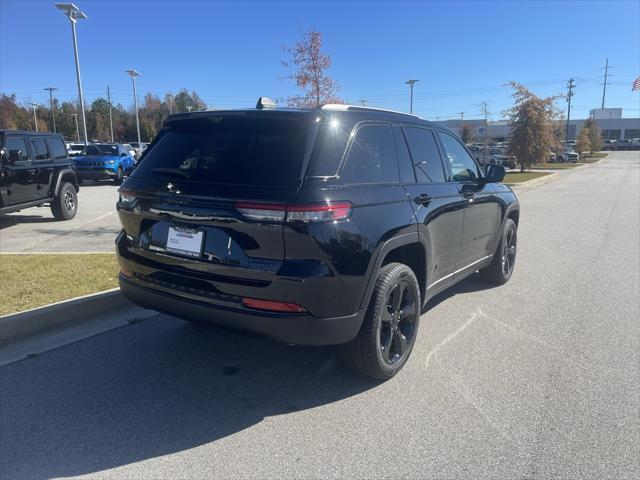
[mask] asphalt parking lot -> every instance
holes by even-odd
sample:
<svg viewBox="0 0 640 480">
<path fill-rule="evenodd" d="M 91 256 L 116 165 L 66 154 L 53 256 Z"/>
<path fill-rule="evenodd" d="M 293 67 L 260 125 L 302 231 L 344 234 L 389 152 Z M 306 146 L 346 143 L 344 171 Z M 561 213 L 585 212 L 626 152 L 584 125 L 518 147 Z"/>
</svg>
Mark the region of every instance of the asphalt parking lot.
<svg viewBox="0 0 640 480">
<path fill-rule="evenodd" d="M 52 252 L 114 252 L 114 238 L 121 229 L 115 208 L 117 197 L 117 187 L 110 183 L 102 183 L 84 182 L 78 194 L 79 207 L 75 218 L 68 221 L 56 221 L 48 207 L 34 207 L 0 217 L 0 252 L 7 253 Z"/>
<path fill-rule="evenodd" d="M 509 284 L 493 289 L 474 276 L 432 300 L 423 317 L 415 349 L 407 366 L 394 379 L 380 384 L 344 370 L 335 349 L 291 347 L 210 327 L 196 327 L 171 317 L 160 315 L 0 368 L 0 477 L 12 479 L 54 477 L 121 478 L 517 478 L 636 479 L 640 471 L 640 152 L 617 152 L 597 164 L 562 174 L 557 180 L 519 191 L 522 209 L 517 267 Z M 78 228 L 89 231 L 103 220 L 97 220 Z"/>
</svg>

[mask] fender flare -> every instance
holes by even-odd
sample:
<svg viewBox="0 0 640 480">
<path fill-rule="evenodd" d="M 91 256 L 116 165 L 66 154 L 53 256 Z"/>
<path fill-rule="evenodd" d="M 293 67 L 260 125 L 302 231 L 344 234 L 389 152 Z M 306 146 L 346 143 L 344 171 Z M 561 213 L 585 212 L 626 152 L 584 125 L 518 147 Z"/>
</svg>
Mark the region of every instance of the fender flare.
<svg viewBox="0 0 640 480">
<path fill-rule="evenodd" d="M 509 217 L 510 213 L 516 211 L 520 212 L 519 202 L 511 202 L 507 207 L 503 216 L 499 232 L 501 233 L 496 236 L 492 250 L 492 258 L 496 252 L 500 242 L 506 221 Z"/>
<path fill-rule="evenodd" d="M 427 244 L 417 231 L 403 234 L 393 237 L 381 244 L 375 257 L 370 264 L 370 269 L 367 273 L 368 277 L 367 284 L 363 297 L 360 304 L 360 309 L 367 308 L 377 279 L 377 274 L 385 257 L 388 253 L 397 248 L 402 246 L 416 243 L 421 244 L 425 251 L 425 260 L 427 257 Z"/>
<path fill-rule="evenodd" d="M 57 178 L 55 183 L 55 187 L 53 193 L 55 197 L 59 194 L 62 182 L 63 176 L 70 173 L 73 177 L 73 181 L 71 182 L 77 190 L 79 190 L 79 186 L 75 172 L 72 168 L 66 168 L 59 170 L 57 174 Z"/>
</svg>

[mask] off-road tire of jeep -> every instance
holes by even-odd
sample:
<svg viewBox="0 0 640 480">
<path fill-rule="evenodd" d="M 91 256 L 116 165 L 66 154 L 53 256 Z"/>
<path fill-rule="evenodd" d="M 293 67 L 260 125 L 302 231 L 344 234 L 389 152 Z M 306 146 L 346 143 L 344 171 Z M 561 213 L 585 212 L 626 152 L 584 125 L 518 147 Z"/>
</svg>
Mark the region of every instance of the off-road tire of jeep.
<svg viewBox="0 0 640 480">
<path fill-rule="evenodd" d="M 51 204 L 51 209 L 52 213 L 57 220 L 69 220 L 75 217 L 78 205 L 77 193 L 73 184 L 67 182 L 63 182 L 60 188 L 60 191 Z"/>
<path fill-rule="evenodd" d="M 414 272 L 406 265 L 398 263 L 390 263 L 380 269 L 376 283 L 362 326 L 356 338 L 341 347 L 344 360 L 353 369 L 363 374 L 377 379 L 386 380 L 394 376 L 404 365 L 410 356 L 417 334 L 421 311 L 420 289 Z M 398 352 L 397 332 L 406 339 L 406 345 L 400 356 L 394 353 L 394 362 L 385 359 L 384 341 L 382 337 L 389 339 L 391 334 L 386 357 L 390 357 L 391 352 Z M 413 310 L 407 302 L 405 312 L 399 311 L 394 317 L 394 304 L 397 299 L 393 292 L 401 297 L 397 303 L 402 308 L 403 299 L 413 303 Z M 406 292 L 396 292 L 404 287 Z M 398 319 L 405 314 L 404 320 Z"/>
<path fill-rule="evenodd" d="M 114 184 L 117 185 L 121 185 L 123 181 L 124 177 L 124 173 L 123 168 L 122 166 L 119 166 L 117 170 L 116 175 L 113 180 Z"/>
<path fill-rule="evenodd" d="M 497 285 L 505 284 L 511 277 L 515 265 L 517 250 L 517 227 L 513 219 L 507 218 L 503 230 L 500 242 L 491 263 L 486 267 L 479 271 L 481 278 L 490 283 Z"/>
</svg>

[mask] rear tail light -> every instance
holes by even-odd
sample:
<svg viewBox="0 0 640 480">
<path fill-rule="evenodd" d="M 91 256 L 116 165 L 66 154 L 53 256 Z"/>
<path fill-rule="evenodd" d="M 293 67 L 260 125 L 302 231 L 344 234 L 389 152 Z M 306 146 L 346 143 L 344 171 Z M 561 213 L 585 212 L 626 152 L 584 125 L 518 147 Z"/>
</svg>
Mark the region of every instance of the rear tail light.
<svg viewBox="0 0 640 480">
<path fill-rule="evenodd" d="M 349 202 L 329 202 L 321 204 L 293 205 L 250 203 L 238 202 L 235 206 L 237 210 L 250 220 L 274 222 L 282 222 L 295 223 L 299 222 L 306 223 L 329 222 L 347 220 L 350 216 L 353 205 Z"/>
<path fill-rule="evenodd" d="M 305 312 L 305 309 L 299 305 L 294 303 L 266 300 L 251 298 L 242 298 L 242 304 L 246 307 L 259 310 L 278 312 L 297 313 Z"/>
</svg>

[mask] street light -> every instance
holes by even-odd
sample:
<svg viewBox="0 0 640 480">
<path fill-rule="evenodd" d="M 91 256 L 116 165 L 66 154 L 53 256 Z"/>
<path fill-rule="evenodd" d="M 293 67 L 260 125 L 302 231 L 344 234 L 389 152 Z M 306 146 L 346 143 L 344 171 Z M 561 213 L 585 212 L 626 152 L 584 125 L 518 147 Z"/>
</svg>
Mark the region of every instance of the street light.
<svg viewBox="0 0 640 480">
<path fill-rule="evenodd" d="M 139 119 L 138 108 L 135 79 L 140 76 L 140 73 L 135 70 L 128 70 L 124 71 L 131 76 L 133 85 L 134 102 L 135 108 L 136 117 L 137 135 L 138 145 L 140 149 L 140 152 L 142 152 L 141 139 L 140 132 Z"/>
<path fill-rule="evenodd" d="M 410 112 L 412 115 L 413 107 L 413 88 L 415 83 L 419 81 L 420 80 L 414 79 L 412 79 L 405 82 L 406 85 L 407 83 L 410 87 Z"/>
<path fill-rule="evenodd" d="M 81 80 L 78 52 L 76 30 L 76 24 L 77 20 L 87 18 L 86 14 L 81 11 L 78 7 L 71 3 L 56 3 L 55 6 L 59 9 L 65 12 L 71 23 L 76 71 L 79 99 L 82 119 L 84 139 L 85 146 L 88 142 L 88 139 L 86 125 L 86 120 Z"/>
<path fill-rule="evenodd" d="M 34 119 L 34 123 L 36 133 L 38 131 L 37 120 L 36 107 L 37 109 L 37 103 L 31 103 L 31 106 L 33 107 Z"/>
</svg>

